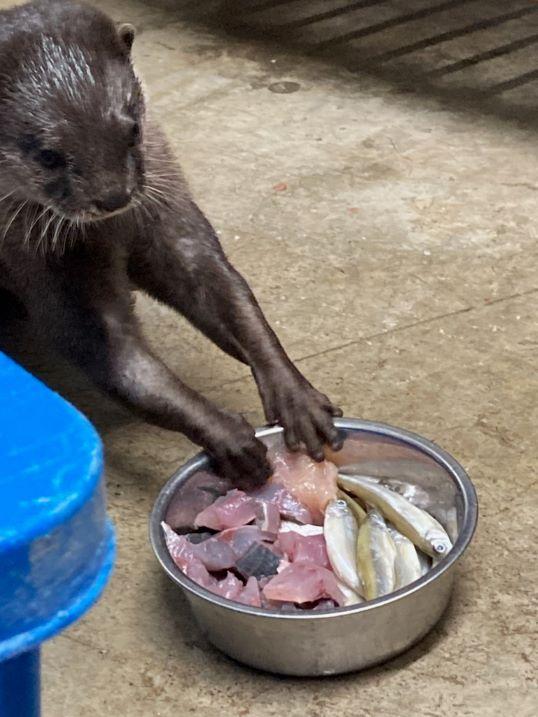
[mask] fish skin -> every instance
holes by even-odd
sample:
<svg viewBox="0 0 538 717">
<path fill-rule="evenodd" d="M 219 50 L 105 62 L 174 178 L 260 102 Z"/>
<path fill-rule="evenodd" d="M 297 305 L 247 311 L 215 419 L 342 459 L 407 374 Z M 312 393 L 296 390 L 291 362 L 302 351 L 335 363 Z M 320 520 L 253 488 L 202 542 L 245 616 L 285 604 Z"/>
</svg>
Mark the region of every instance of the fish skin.
<svg viewBox="0 0 538 717">
<path fill-rule="evenodd" d="M 345 598 L 343 604 L 346 607 L 362 603 L 364 601 L 363 597 L 356 592 L 340 581 L 338 581 L 338 587 Z"/>
<path fill-rule="evenodd" d="M 352 512 L 357 522 L 357 525 L 360 526 L 365 519 L 367 514 L 363 507 L 355 500 L 344 491 L 338 488 L 337 493 L 337 497 L 340 499 L 345 501 Z"/>
<path fill-rule="evenodd" d="M 441 524 L 425 511 L 415 506 L 398 493 L 380 485 L 377 479 L 366 476 L 348 475 L 339 474 L 339 486 L 356 495 L 368 503 L 376 507 L 399 531 L 413 542 L 418 548 L 432 557 L 437 558 L 445 557 L 452 548 L 452 544 L 446 532 Z"/>
<path fill-rule="evenodd" d="M 394 591 L 396 582 L 395 567 L 396 548 L 381 513 L 377 509 L 373 508 L 369 510 L 366 520 L 362 524 L 359 531 L 357 555 L 359 569 L 364 587 L 364 597 L 368 600 L 372 600 Z"/>
<path fill-rule="evenodd" d="M 396 548 L 395 569 L 396 580 L 395 589 L 399 589 L 419 579 L 422 575 L 422 566 L 416 549 L 413 543 L 406 537 L 393 527 L 389 525 L 388 529 Z"/>
<path fill-rule="evenodd" d="M 344 500 L 337 499 L 330 502 L 326 507 L 324 522 L 324 532 L 327 551 L 332 568 L 339 580 L 356 592 L 362 593 L 363 589 L 362 582 L 357 566 L 357 543 L 359 531 L 354 515 Z"/>
</svg>

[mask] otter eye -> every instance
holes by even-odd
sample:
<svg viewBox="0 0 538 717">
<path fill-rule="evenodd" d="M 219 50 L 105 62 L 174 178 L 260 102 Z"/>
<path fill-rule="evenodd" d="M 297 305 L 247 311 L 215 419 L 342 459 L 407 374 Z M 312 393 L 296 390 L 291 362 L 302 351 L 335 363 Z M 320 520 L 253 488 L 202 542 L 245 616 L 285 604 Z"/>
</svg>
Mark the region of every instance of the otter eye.
<svg viewBox="0 0 538 717">
<path fill-rule="evenodd" d="M 41 150 L 37 156 L 37 160 L 41 166 L 47 169 L 57 169 L 62 168 L 66 166 L 66 161 L 63 155 L 57 151 L 48 149 L 43 149 L 45 150 Z"/>
<path fill-rule="evenodd" d="M 129 145 L 130 147 L 134 147 L 138 143 L 140 136 L 140 126 L 138 122 L 135 122 L 132 127 L 130 132 Z"/>
</svg>

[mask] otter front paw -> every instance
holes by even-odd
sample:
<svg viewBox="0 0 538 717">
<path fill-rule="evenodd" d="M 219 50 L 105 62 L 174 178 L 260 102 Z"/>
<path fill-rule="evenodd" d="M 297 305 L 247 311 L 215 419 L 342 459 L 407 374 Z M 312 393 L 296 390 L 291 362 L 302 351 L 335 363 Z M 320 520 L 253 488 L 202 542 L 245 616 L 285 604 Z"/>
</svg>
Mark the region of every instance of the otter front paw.
<svg viewBox="0 0 538 717">
<path fill-rule="evenodd" d="M 267 446 L 256 438 L 254 429 L 240 416 L 229 414 L 226 418 L 213 428 L 211 437 L 206 443 L 207 449 L 215 460 L 219 474 L 231 480 L 235 486 L 247 489 L 251 489 L 264 483 L 271 474 L 272 470 L 267 457 Z"/>
<path fill-rule="evenodd" d="M 324 444 L 328 445 L 334 450 L 340 450 L 343 442 L 334 424 L 333 417 L 342 416 L 342 411 L 331 403 L 328 397 L 316 390 L 293 366 L 292 369 L 274 371 L 268 375 L 256 377 L 267 419 L 270 423 L 279 423 L 283 426 L 286 445 L 291 451 L 297 451 L 304 447 L 310 456 L 317 461 L 322 461 L 324 457 Z"/>
</svg>

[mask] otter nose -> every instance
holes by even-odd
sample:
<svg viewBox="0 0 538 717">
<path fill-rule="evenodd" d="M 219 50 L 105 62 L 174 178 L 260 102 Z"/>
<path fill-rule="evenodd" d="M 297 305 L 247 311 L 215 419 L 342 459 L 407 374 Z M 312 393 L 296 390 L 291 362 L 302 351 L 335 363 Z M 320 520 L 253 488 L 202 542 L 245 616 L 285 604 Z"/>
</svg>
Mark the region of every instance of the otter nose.
<svg viewBox="0 0 538 717">
<path fill-rule="evenodd" d="M 123 208 L 130 202 L 130 194 L 125 191 L 121 191 L 119 192 L 111 192 L 94 201 L 94 204 L 97 209 L 104 212 L 112 212 Z"/>
</svg>

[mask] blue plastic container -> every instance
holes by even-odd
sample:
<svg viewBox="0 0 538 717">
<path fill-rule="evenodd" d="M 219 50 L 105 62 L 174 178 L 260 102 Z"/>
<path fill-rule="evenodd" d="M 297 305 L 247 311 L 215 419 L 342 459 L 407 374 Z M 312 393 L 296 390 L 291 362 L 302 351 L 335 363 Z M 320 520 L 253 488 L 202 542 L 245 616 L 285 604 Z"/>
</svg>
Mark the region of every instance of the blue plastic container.
<svg viewBox="0 0 538 717">
<path fill-rule="evenodd" d="M 102 446 L 94 427 L 69 404 L 0 353 L 0 717 L 30 717 L 39 714 L 39 645 L 81 616 L 98 598 L 108 580 L 113 564 L 115 548 L 113 528 L 106 515 Z"/>
</svg>

